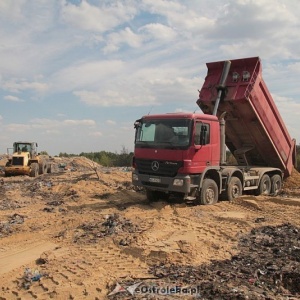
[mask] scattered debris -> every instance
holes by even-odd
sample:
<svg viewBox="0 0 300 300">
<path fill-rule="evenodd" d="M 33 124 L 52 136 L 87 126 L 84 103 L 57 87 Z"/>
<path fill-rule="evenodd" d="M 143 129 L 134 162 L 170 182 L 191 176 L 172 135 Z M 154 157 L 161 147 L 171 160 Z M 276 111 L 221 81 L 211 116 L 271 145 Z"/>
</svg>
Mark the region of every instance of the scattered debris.
<svg viewBox="0 0 300 300">
<path fill-rule="evenodd" d="M 117 214 L 113 214 L 106 216 L 104 221 L 96 221 L 83 224 L 78 227 L 75 233 L 74 242 L 82 241 L 83 240 L 86 242 L 96 242 L 100 238 L 113 235 L 119 235 L 125 233 L 130 233 L 128 234 L 134 233 L 139 231 L 139 226 L 135 225 L 129 220 Z M 124 246 L 130 244 L 130 239 L 123 237 L 119 242 L 119 244 Z"/>
<path fill-rule="evenodd" d="M 0 222 L 0 238 L 3 237 L 8 236 L 17 230 L 15 226 L 16 225 L 24 223 L 24 216 L 14 213 L 13 215 L 9 216 L 7 221 Z"/>
<path fill-rule="evenodd" d="M 42 209 L 44 210 L 42 211 L 49 212 L 54 212 L 55 208 L 53 207 L 46 207 Z"/>
<path fill-rule="evenodd" d="M 212 261 L 211 264 L 197 266 L 181 266 L 172 264 L 168 265 L 164 263 L 151 267 L 150 272 L 158 278 L 164 279 L 165 282 L 176 282 L 177 285 L 195 285 L 200 286 L 201 296 L 205 299 L 278 299 L 277 296 L 294 297 L 300 297 L 300 287 L 299 283 L 300 273 L 300 229 L 289 224 L 285 224 L 276 227 L 267 226 L 252 230 L 250 234 L 245 236 L 240 241 L 239 246 L 240 254 L 233 256 L 230 260 L 220 261 Z"/>
<path fill-rule="evenodd" d="M 26 289 L 29 289 L 32 283 L 32 282 L 39 281 L 42 276 L 45 276 L 45 274 L 43 274 L 38 270 L 32 270 L 29 268 L 25 268 L 24 274 L 22 278 L 21 284 L 21 288 L 22 287 Z"/>
</svg>

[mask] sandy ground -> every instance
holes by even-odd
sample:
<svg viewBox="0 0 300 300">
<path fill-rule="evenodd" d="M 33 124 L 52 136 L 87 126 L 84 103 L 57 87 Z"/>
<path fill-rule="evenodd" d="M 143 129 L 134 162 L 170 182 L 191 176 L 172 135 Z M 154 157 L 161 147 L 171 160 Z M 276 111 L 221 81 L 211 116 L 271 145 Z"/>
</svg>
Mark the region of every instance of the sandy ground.
<svg viewBox="0 0 300 300">
<path fill-rule="evenodd" d="M 163 202 L 147 203 L 144 193 L 134 191 L 131 185 L 131 174 L 127 169 L 98 167 L 99 179 L 90 166 L 91 162 L 84 158 L 63 160 L 56 159 L 55 173 L 42 175 L 36 178 L 26 176 L 0 177 L 0 300 L 11 299 L 112 299 L 135 299 L 128 291 L 109 295 L 120 282 L 139 282 L 147 280 L 156 280 L 150 267 L 160 265 L 197 266 L 215 261 L 230 259 L 239 252 L 238 242 L 243 235 L 263 226 L 275 226 L 288 223 L 296 227 L 300 227 L 300 181 L 298 172 L 285 183 L 284 193 L 276 197 L 264 197 L 244 196 L 232 202 L 220 202 L 212 206 L 192 206 L 179 202 Z M 290 298 L 281 296 L 261 299 L 299 299 L 300 293 L 289 293 Z M 145 299 L 167 299 L 148 295 Z"/>
</svg>

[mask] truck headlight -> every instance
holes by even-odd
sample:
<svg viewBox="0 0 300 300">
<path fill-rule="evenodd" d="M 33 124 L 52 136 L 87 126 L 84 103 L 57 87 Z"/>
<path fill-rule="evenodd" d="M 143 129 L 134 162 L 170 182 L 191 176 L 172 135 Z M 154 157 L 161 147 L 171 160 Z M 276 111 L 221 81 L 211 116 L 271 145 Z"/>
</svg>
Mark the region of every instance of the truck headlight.
<svg viewBox="0 0 300 300">
<path fill-rule="evenodd" d="M 134 181 L 138 181 L 138 175 L 133 173 L 132 176 L 132 180 Z"/>
<path fill-rule="evenodd" d="M 184 182 L 184 180 L 182 179 L 174 179 L 173 184 L 175 186 L 183 186 Z"/>
</svg>

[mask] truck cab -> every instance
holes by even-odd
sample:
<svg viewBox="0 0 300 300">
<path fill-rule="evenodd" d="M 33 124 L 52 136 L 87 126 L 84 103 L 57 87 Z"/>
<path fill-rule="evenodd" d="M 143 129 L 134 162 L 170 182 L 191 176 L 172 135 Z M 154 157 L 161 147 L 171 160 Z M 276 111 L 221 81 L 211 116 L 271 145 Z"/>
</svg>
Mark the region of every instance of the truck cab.
<svg viewBox="0 0 300 300">
<path fill-rule="evenodd" d="M 212 166 L 219 166 L 220 158 L 219 135 L 219 122 L 216 116 L 202 114 L 186 113 L 171 113 L 168 114 L 145 116 L 135 122 L 136 133 L 135 138 L 135 154 L 133 160 L 134 171 L 132 176 L 134 185 L 141 185 L 146 187 L 148 195 L 152 194 L 157 195 L 152 190 L 158 191 L 160 196 L 167 196 L 174 193 L 179 194 L 184 197 L 188 197 L 199 184 L 201 174 Z"/>
</svg>

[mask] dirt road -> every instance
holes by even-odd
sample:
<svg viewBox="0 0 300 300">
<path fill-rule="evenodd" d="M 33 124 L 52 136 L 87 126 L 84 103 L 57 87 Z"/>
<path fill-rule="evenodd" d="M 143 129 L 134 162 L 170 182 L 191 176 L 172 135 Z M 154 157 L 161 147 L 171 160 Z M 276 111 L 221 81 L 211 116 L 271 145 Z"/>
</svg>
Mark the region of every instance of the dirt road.
<svg viewBox="0 0 300 300">
<path fill-rule="evenodd" d="M 285 185 L 285 193 L 277 197 L 245 196 L 232 202 L 220 202 L 212 206 L 189 206 L 179 201 L 147 203 L 144 193 L 134 191 L 130 183 L 132 173 L 121 169 L 98 168 L 99 180 L 88 161 L 82 157 L 67 162 L 67 166 L 62 169 L 57 168 L 55 173 L 32 178 L 26 176 L 0 177 L 0 299 L 143 299 L 178 299 L 190 298 L 189 291 L 183 296 L 172 292 L 154 293 L 153 287 L 178 286 L 192 288 L 198 286 L 197 299 L 300 299 L 299 277 L 300 273 L 300 202 L 299 175 L 295 174 Z M 152 290 L 142 291 L 141 286 L 151 286 Z M 270 261 L 276 266 L 269 269 Z M 136 287 L 128 288 L 136 283 Z"/>
</svg>

